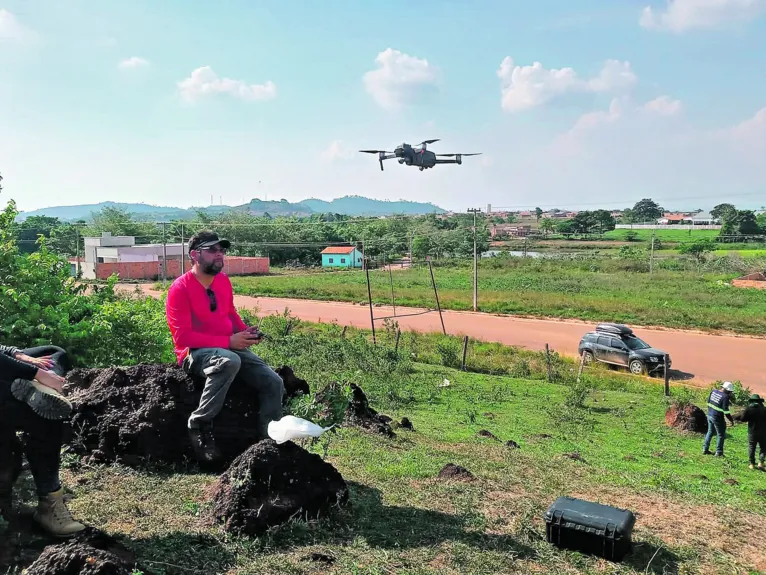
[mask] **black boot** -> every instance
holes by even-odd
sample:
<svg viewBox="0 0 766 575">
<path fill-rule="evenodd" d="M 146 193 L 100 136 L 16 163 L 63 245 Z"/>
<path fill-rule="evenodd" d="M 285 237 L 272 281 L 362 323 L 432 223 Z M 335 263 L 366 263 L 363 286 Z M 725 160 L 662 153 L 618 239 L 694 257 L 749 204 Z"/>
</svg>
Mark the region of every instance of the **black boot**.
<svg viewBox="0 0 766 575">
<path fill-rule="evenodd" d="M 220 460 L 221 455 L 216 445 L 212 426 L 208 425 L 203 427 L 189 429 L 189 437 L 196 457 L 199 462 L 203 464 L 211 464 Z"/>
</svg>

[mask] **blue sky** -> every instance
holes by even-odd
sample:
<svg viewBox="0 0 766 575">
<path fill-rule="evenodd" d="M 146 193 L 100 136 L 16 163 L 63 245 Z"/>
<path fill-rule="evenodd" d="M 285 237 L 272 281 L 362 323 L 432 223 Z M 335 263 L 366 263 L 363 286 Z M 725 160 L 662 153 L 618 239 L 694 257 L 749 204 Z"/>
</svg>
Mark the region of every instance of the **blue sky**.
<svg viewBox="0 0 766 575">
<path fill-rule="evenodd" d="M 644 0 L 440 1 L 334 2 L 232 0 L 217 4 L 193 0 L 101 0 L 0 0 L 0 162 L 5 198 L 14 197 L 22 210 L 110 200 L 184 206 L 242 202 L 254 197 L 295 201 L 309 197 L 328 199 L 350 194 L 434 202 L 446 208 L 463 210 L 471 206 L 556 207 L 624 206 L 652 196 L 669 208 L 707 208 L 726 198 L 743 207 L 761 207 L 766 201 L 766 0 Z M 374 157 L 356 151 L 441 137 L 431 148 L 438 153 L 483 152 L 480 156 L 422 172 L 390 161 L 381 173 Z"/>
</svg>

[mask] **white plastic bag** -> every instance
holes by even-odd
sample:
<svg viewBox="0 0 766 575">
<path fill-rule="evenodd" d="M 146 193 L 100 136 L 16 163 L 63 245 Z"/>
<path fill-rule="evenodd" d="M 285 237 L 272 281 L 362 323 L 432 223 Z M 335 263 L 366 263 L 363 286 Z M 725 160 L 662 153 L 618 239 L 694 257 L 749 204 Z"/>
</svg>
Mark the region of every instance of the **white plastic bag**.
<svg viewBox="0 0 766 575">
<path fill-rule="evenodd" d="M 296 417 L 288 414 L 278 421 L 271 421 L 268 425 L 268 436 L 279 444 L 292 440 L 310 437 L 319 437 L 334 426 L 324 428 L 310 421 Z"/>
</svg>

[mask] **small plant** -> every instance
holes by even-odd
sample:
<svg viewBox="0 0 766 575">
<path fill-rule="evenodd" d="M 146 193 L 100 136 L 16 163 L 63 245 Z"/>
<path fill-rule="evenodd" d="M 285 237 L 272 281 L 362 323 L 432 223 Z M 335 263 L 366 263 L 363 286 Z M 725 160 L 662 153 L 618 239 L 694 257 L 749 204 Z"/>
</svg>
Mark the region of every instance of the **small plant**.
<svg viewBox="0 0 766 575">
<path fill-rule="evenodd" d="M 446 367 L 459 368 L 461 364 L 460 349 L 459 341 L 455 338 L 447 337 L 442 337 L 436 344 L 436 349 L 441 359 L 441 364 Z"/>
</svg>

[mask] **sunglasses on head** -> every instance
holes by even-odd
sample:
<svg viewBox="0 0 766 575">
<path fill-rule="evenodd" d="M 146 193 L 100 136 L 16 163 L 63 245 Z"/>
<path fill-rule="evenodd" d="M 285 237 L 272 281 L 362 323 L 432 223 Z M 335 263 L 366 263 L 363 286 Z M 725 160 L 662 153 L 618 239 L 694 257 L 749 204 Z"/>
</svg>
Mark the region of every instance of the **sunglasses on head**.
<svg viewBox="0 0 766 575">
<path fill-rule="evenodd" d="M 217 308 L 217 301 L 215 293 L 212 289 L 208 288 L 207 287 L 206 292 L 208 296 L 210 306 L 210 310 L 211 312 L 215 312 Z"/>
</svg>

